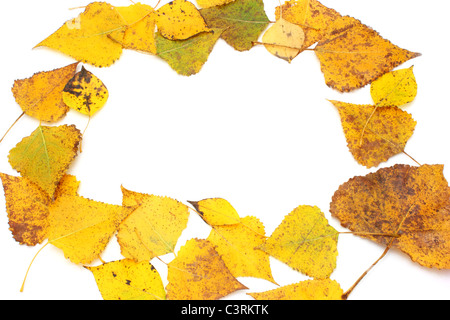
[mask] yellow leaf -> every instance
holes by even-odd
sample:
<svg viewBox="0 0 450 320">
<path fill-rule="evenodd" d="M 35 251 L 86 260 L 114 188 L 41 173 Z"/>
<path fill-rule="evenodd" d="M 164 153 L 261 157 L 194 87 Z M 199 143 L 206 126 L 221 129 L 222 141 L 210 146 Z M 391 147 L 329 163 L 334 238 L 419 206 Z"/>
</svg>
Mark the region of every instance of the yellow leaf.
<svg viewBox="0 0 450 320">
<path fill-rule="evenodd" d="M 130 208 L 95 201 L 78 196 L 68 195 L 62 195 L 55 200 L 50 207 L 49 222 L 49 234 L 48 232 L 49 243 L 63 250 L 65 257 L 69 259 L 74 263 L 88 264 L 98 258 L 103 251 L 122 220 L 131 212 Z"/>
<path fill-rule="evenodd" d="M 138 3 L 124 7 L 115 7 L 118 13 L 119 13 L 126 23 L 125 33 L 122 39 L 115 39 L 116 35 L 115 33 L 110 36 L 123 45 L 123 48 L 147 52 L 154 54 L 156 53 L 155 38 L 155 30 L 156 12 L 151 6 L 139 3 Z"/>
<path fill-rule="evenodd" d="M 109 38 L 110 33 L 114 35 L 114 39 L 123 39 L 126 23 L 112 5 L 104 2 L 94 2 L 86 6 L 85 11 L 81 13 L 78 17 L 68 21 L 54 33 L 38 44 L 36 47 L 43 46 L 57 50 L 79 61 L 91 64 L 98 67 L 106 67 L 111 65 L 122 55 L 122 45 L 116 41 Z"/>
<path fill-rule="evenodd" d="M 271 271 L 269 257 L 265 252 L 255 249 L 263 243 L 266 238 L 265 235 L 264 225 L 255 217 L 243 217 L 240 224 L 216 226 L 212 229 L 210 234 L 207 239 L 213 244 L 230 271 L 236 277 L 252 277 L 261 278 L 275 283 Z"/>
<path fill-rule="evenodd" d="M 83 65 L 82 70 L 75 74 L 73 78 L 68 81 L 63 91 L 62 95 L 64 103 L 72 109 L 79 111 L 81 113 L 91 116 L 104 106 L 109 96 L 108 89 L 104 86 L 103 82 L 90 72 L 86 70 Z"/>
<path fill-rule="evenodd" d="M 390 72 L 385 74 L 378 79 L 371 83 L 370 92 L 375 105 L 380 107 L 385 106 L 402 106 L 414 100 L 417 94 L 417 85 L 413 71 L 413 67 L 402 69 Z"/>
<path fill-rule="evenodd" d="M 246 289 L 230 272 L 210 242 L 206 240 L 196 239 L 190 239 L 179 251 L 177 257 L 168 264 L 168 273 L 167 298 L 171 300 L 212 300 L 221 298 L 237 290 Z"/>
<path fill-rule="evenodd" d="M 26 137 L 13 148 L 9 153 L 9 161 L 12 167 L 40 187 L 52 198 L 57 187 L 72 161 L 76 157 L 78 150 L 78 145 L 81 140 L 81 135 L 78 129 L 73 125 L 69 126 L 64 125 L 52 127 L 39 126 L 30 136 Z"/>
<path fill-rule="evenodd" d="M 74 63 L 65 67 L 49 71 L 36 73 L 32 77 L 15 81 L 12 90 L 14 96 L 16 101 L 22 109 L 25 114 L 42 121 L 49 122 L 55 122 L 61 119 L 67 113 L 68 108 L 64 103 L 62 99 L 62 91 L 67 82 L 72 78 L 75 73 L 78 63 Z"/>
<path fill-rule="evenodd" d="M 173 252 L 182 231 L 186 228 L 189 216 L 189 211 L 187 206 L 171 198 L 132 192 L 122 187 L 124 206 L 133 207 L 134 211 L 122 223 L 119 228 L 117 237 L 121 248 L 121 252 L 123 256 L 137 261 L 150 260 L 156 256 L 162 255 Z"/>
<path fill-rule="evenodd" d="M 197 0 L 196 3 L 202 8 L 207 8 L 212 7 L 219 6 L 233 2 L 234 0 Z"/>
<path fill-rule="evenodd" d="M 209 198 L 197 202 L 189 201 L 195 208 L 205 222 L 212 226 L 236 224 L 240 222 L 240 218 L 237 212 L 227 200 L 219 198 Z"/>
<path fill-rule="evenodd" d="M 161 35 L 170 40 L 185 40 L 201 32 L 206 32 L 210 31 L 205 21 L 199 11 L 191 2 L 183 0 L 175 0 L 166 4 L 157 10 L 157 15 L 156 24 Z"/>
<path fill-rule="evenodd" d="M 291 62 L 300 52 L 305 39 L 305 34 L 302 28 L 298 25 L 292 23 L 282 18 L 280 18 L 265 32 L 262 38 L 265 48 L 271 53 L 276 56 L 289 62 Z"/>
<path fill-rule="evenodd" d="M 55 197 L 56 198 L 65 194 L 68 195 L 78 195 L 78 191 L 80 183 L 75 176 L 67 174 L 63 176 L 63 177 L 60 181 L 60 182 L 56 190 L 54 195 Z"/>
<path fill-rule="evenodd" d="M 107 263 L 94 267 L 85 267 L 93 273 L 98 287 L 104 300 L 165 300 L 165 290 L 160 276 L 156 269 L 147 261 L 138 262 L 128 259 L 124 259 Z"/>
<path fill-rule="evenodd" d="M 349 149 L 356 161 L 368 168 L 376 166 L 393 156 L 403 151 L 407 142 L 414 132 L 416 121 L 412 118 L 410 114 L 396 107 L 389 107 L 377 108 L 377 106 L 365 105 L 358 105 L 336 101 L 329 101 L 338 109 L 343 129 Z"/>
<path fill-rule="evenodd" d="M 320 279 L 327 278 L 332 273 L 336 266 L 337 248 L 338 233 L 333 227 L 329 226 L 328 222 L 319 208 L 310 206 L 299 206 L 286 216 L 282 222 L 265 242 L 259 248 L 264 251 L 293 268 L 309 276 Z"/>
<path fill-rule="evenodd" d="M 247 293 L 249 295 L 258 300 L 342 300 L 343 291 L 340 286 L 336 281 L 328 279 L 314 279 L 300 282 L 264 292 Z"/>
</svg>

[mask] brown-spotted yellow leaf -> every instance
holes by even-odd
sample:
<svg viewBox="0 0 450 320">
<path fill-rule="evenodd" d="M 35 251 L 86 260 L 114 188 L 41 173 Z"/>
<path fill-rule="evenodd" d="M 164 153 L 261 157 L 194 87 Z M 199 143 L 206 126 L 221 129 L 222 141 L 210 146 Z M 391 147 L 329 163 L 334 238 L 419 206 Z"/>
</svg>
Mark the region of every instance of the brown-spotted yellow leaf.
<svg viewBox="0 0 450 320">
<path fill-rule="evenodd" d="M 61 179 L 57 188 L 55 191 L 54 197 L 56 198 L 63 195 L 78 195 L 78 191 L 80 183 L 74 175 L 66 174 L 65 174 L 62 179 Z"/>
<path fill-rule="evenodd" d="M 184 40 L 202 32 L 206 32 L 210 31 L 204 19 L 195 5 L 188 1 L 184 0 L 175 0 L 166 4 L 157 10 L 156 24 L 159 32 L 164 37 L 171 40 Z"/>
<path fill-rule="evenodd" d="M 241 219 L 241 223 L 237 224 L 229 225 L 216 226 L 212 229 L 210 234 L 207 239 L 214 245 L 216 250 L 219 254 L 232 274 L 236 277 L 252 277 L 264 279 L 275 283 L 270 266 L 269 255 L 262 251 L 255 248 L 262 244 L 266 238 L 265 233 L 264 226 L 260 220 L 255 217 L 249 216 Z"/>
<path fill-rule="evenodd" d="M 15 80 L 12 88 L 12 92 L 16 101 L 22 109 L 25 114 L 44 122 L 55 122 L 61 119 L 67 113 L 68 109 L 62 99 L 62 92 L 66 84 L 75 74 L 78 63 L 74 63 L 64 67 L 50 71 L 40 72 L 35 74 L 30 78 Z"/>
<path fill-rule="evenodd" d="M 413 70 L 413 65 L 409 68 L 396 70 L 387 73 L 371 83 L 370 92 L 375 105 L 380 107 L 387 106 L 402 106 L 413 101 L 417 94 L 417 85 Z"/>
<path fill-rule="evenodd" d="M 213 300 L 221 298 L 237 290 L 247 289 L 244 285 L 239 282 L 229 271 L 212 244 L 209 241 L 201 239 L 190 239 L 180 249 L 176 258 L 168 264 L 168 285 L 166 286 L 167 296 L 168 300 Z"/>
<path fill-rule="evenodd" d="M 396 67 L 405 62 L 420 55 L 397 46 L 382 37 L 375 31 L 354 18 L 349 17 L 345 17 L 339 20 L 347 25 L 343 28 L 334 30 L 320 41 L 316 46 L 314 50 L 320 62 L 322 71 L 327 85 L 332 88 L 342 92 L 347 92 L 365 86 Z"/>
<path fill-rule="evenodd" d="M 327 279 L 314 279 L 312 280 L 307 280 L 263 292 L 246 293 L 257 300 L 342 300 L 343 291 L 339 284 L 335 280 Z"/>
<path fill-rule="evenodd" d="M 280 17 L 264 34 L 262 40 L 266 49 L 272 54 L 280 58 L 290 62 L 299 54 L 305 39 L 305 35 L 303 29 L 298 25 L 292 23 Z"/>
<path fill-rule="evenodd" d="M 196 3 L 202 8 L 207 8 L 211 7 L 220 6 L 234 1 L 236 0 L 196 0 Z"/>
<path fill-rule="evenodd" d="M 81 132 L 73 125 L 65 125 L 48 127 L 39 125 L 37 129 L 29 136 L 25 138 L 9 151 L 9 161 L 12 167 L 22 175 L 38 185 L 52 198 L 59 183 L 78 152 L 78 146 L 81 140 Z"/>
<path fill-rule="evenodd" d="M 224 40 L 237 51 L 243 51 L 250 50 L 253 46 L 253 42 L 257 41 L 260 35 L 266 28 L 269 23 L 269 20 L 264 10 L 264 4 L 262 0 L 237 0 L 224 5 L 201 9 L 201 13 L 210 28 L 223 29 L 221 36 Z"/>
<path fill-rule="evenodd" d="M 74 263 L 89 264 L 99 257 L 105 248 L 111 238 L 116 231 L 121 221 L 131 212 L 131 208 L 117 205 L 108 204 L 96 201 L 79 196 L 67 195 L 63 195 L 55 199 L 49 208 L 50 213 L 48 218 L 49 224 L 49 234 L 48 232 L 49 243 L 63 250 L 65 257 Z"/>
<path fill-rule="evenodd" d="M 163 197 L 134 192 L 126 189 L 122 187 L 123 199 L 122 205 L 134 208 L 132 213 L 122 222 L 119 228 L 117 237 L 121 250 L 122 256 L 139 261 L 149 261 L 154 257 L 174 252 L 178 240 L 181 235 L 182 231 L 186 228 L 189 216 L 189 211 L 187 206 L 175 200 L 168 197 Z"/>
<path fill-rule="evenodd" d="M 151 53 L 154 54 L 156 53 L 155 39 L 154 34 L 155 34 L 156 12 L 151 6 L 139 3 L 136 3 L 132 5 L 124 7 L 115 7 L 116 10 L 126 23 L 126 29 L 122 39 L 120 34 L 111 34 L 110 37 L 122 44 L 124 49 L 128 49 Z M 115 39 L 117 35 L 119 38 Z"/>
<path fill-rule="evenodd" d="M 405 145 L 414 132 L 416 122 L 410 114 L 396 107 L 385 107 L 381 108 L 371 105 L 358 105 L 336 101 L 329 101 L 338 109 L 343 129 L 346 139 L 348 147 L 354 158 L 358 163 L 369 168 L 378 166 L 381 163 L 386 161 L 393 156 L 404 151 Z"/>
<path fill-rule="evenodd" d="M 49 213 L 48 206 L 51 201 L 47 193 L 46 193 L 34 183 L 27 179 L 22 177 L 17 177 L 2 173 L 0 173 L 0 177 L 2 181 L 4 190 L 10 229 L 15 240 L 22 244 L 33 246 L 42 242 L 47 237 L 48 227 L 48 223 L 47 218 Z"/>
<path fill-rule="evenodd" d="M 104 300 L 165 300 L 166 294 L 162 280 L 157 270 L 148 261 L 136 262 L 130 259 L 123 259 L 116 261 L 109 262 L 98 266 L 86 268 L 92 272 L 97 284 L 99 290 Z"/>
<path fill-rule="evenodd" d="M 227 200 L 220 198 L 210 198 L 197 201 L 187 201 L 193 205 L 196 210 L 200 215 L 205 222 L 211 226 L 230 225 L 240 223 L 240 218 L 237 212 L 231 204 Z"/>
<path fill-rule="evenodd" d="M 94 2 L 87 5 L 84 11 L 76 18 L 70 20 L 65 23 L 55 32 L 35 46 L 37 47 L 44 46 L 61 52 L 79 61 L 99 67 L 106 67 L 111 65 L 121 57 L 123 37 L 125 31 L 126 23 L 111 4 L 104 2 Z M 113 39 L 120 39 L 120 41 L 112 40 L 108 35 L 113 34 Z"/>
<path fill-rule="evenodd" d="M 303 205 L 296 208 L 288 215 L 284 219 L 271 235 L 259 248 L 272 256 L 285 263 L 295 270 L 299 271 L 309 276 L 319 279 L 328 278 L 336 266 L 338 232 L 329 225 L 327 220 L 321 210 L 317 207 Z"/>
<path fill-rule="evenodd" d="M 62 95 L 64 103 L 72 109 L 86 115 L 91 116 L 103 107 L 107 101 L 109 96 L 108 90 L 101 80 L 89 71 L 84 68 L 84 65 L 81 70 L 78 72 L 69 80 L 64 88 Z"/>
<path fill-rule="evenodd" d="M 330 213 L 340 221 L 342 226 L 356 232 L 359 236 L 367 238 L 384 245 L 393 241 L 392 245 L 409 255 L 413 261 L 429 268 L 450 269 L 450 188 L 443 174 L 443 165 L 424 165 L 417 167 L 401 164 L 381 169 L 365 176 L 356 176 L 340 186 L 333 196 L 330 206 Z M 370 235 L 370 233 L 383 233 L 395 235 L 396 237 Z"/>
</svg>

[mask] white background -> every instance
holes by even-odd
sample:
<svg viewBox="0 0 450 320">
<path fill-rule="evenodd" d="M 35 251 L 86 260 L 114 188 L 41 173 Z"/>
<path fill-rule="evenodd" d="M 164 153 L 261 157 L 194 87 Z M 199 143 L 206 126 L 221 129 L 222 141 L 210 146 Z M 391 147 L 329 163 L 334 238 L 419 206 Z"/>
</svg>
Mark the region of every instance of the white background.
<svg viewBox="0 0 450 320">
<path fill-rule="evenodd" d="M 273 56 L 262 47 L 256 47 L 248 52 L 237 52 L 220 39 L 199 75 L 180 77 L 164 61 L 148 55 L 127 50 L 112 67 L 100 69 L 84 65 L 105 83 L 111 94 L 106 106 L 93 117 L 84 137 L 83 150 L 69 170 L 81 181 L 80 194 L 91 199 L 121 205 L 121 185 L 133 191 L 169 196 L 183 202 L 221 196 L 231 202 L 241 216 L 254 215 L 263 221 L 268 236 L 289 212 L 299 205 L 315 205 L 320 207 L 334 228 L 345 231 L 328 211 L 332 195 L 339 186 L 355 175 L 364 175 L 379 168 L 368 169 L 356 163 L 347 148 L 338 113 L 327 99 L 358 103 L 372 103 L 368 87 L 346 94 L 340 94 L 325 85 L 318 61 L 312 51 L 305 51 L 290 64 Z M 450 178 L 450 113 L 448 79 L 450 73 L 448 36 L 450 3 L 446 1 L 392 0 L 365 1 L 351 0 L 322 0 L 323 4 L 360 20 L 400 47 L 422 53 L 421 57 L 406 62 L 401 68 L 413 65 L 418 84 L 417 100 L 405 108 L 419 122 L 405 150 L 423 164 L 445 164 L 445 177 Z M 16 0 L 4 2 L 0 15 L 2 38 L 0 85 L 0 130 L 2 135 L 22 112 L 10 90 L 14 80 L 29 77 L 36 72 L 52 70 L 74 62 L 71 58 L 44 48 L 32 49 L 36 44 L 55 31 L 67 20 L 76 16 L 82 11 L 68 9 L 89 4 L 82 0 L 64 1 L 51 0 L 29 1 Z M 0 200 L 0 299 L 102 299 L 91 272 L 66 260 L 59 249 L 48 246 L 38 255 L 30 270 L 24 292 L 18 292 L 28 266 L 40 246 L 28 247 L 17 244 L 11 236 L 3 196 Z M 349 299 L 450 299 L 450 272 L 424 268 L 399 251 L 391 250 L 355 289 Z M 383 253 L 384 247 L 352 235 L 340 235 L 337 267 L 331 276 L 346 290 Z M 7 161 L 8 151 L 38 126 L 37 120 L 24 116 L 0 145 L 0 172 L 17 175 Z M 273 274 L 279 285 L 294 283 L 307 278 L 272 258 Z M 179 242 L 177 249 L 189 238 L 206 238 L 210 229 L 192 212 L 188 227 Z M 275 285 L 260 279 L 238 278 L 253 291 L 271 290 Z M 59 124 L 74 124 L 83 131 L 88 119 L 72 111 Z M 120 251 L 114 237 L 102 258 L 107 261 L 121 259 Z M 401 153 L 378 167 L 402 163 L 415 164 Z M 264 0 L 268 18 L 274 21 L 274 8 L 279 1 Z M 245 290 L 226 297 L 234 299 L 250 299 Z M 156 261 L 155 265 L 164 279 L 167 273 L 164 265 Z M 130 5 L 130 1 L 115 0 L 112 5 Z M 173 258 L 168 255 L 161 258 L 168 262 Z M 156 1 L 143 2 L 154 6 Z"/>
</svg>

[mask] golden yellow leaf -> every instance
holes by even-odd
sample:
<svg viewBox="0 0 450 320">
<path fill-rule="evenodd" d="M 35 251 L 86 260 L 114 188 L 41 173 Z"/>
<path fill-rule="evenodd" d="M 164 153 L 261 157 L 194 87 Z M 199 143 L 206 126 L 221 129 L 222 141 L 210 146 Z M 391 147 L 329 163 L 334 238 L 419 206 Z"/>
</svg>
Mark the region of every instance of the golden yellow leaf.
<svg viewBox="0 0 450 320">
<path fill-rule="evenodd" d="M 386 106 L 402 106 L 414 100 L 417 94 L 417 85 L 413 71 L 413 67 L 402 69 L 390 72 L 385 74 L 378 79 L 371 83 L 370 92 L 375 105 L 379 107 Z"/>
<path fill-rule="evenodd" d="M 122 43 L 123 48 L 146 52 L 154 54 L 156 53 L 155 38 L 155 30 L 156 12 L 151 6 L 139 3 L 136 3 L 132 5 L 124 7 L 114 7 L 126 23 L 125 33 L 122 39 L 115 39 L 116 34 L 111 35 L 117 42 Z"/>
<path fill-rule="evenodd" d="M 272 234 L 259 248 L 264 251 L 293 268 L 309 276 L 320 279 L 328 278 L 336 266 L 338 232 L 329 225 L 327 220 L 324 215 L 318 207 L 306 206 L 299 206 L 283 219 L 282 223 L 278 226 Z"/>
<path fill-rule="evenodd" d="M 237 290 L 247 289 L 244 285 L 239 282 L 230 272 L 210 242 L 202 239 L 190 239 L 186 243 L 179 251 L 177 257 L 168 264 L 168 285 L 166 286 L 167 298 L 171 300 L 212 300 L 221 298 Z"/>
<path fill-rule="evenodd" d="M 205 21 L 199 11 L 191 2 L 183 0 L 175 0 L 166 4 L 157 10 L 156 24 L 161 35 L 170 40 L 185 40 L 201 32 L 206 32 L 210 31 Z"/>
<path fill-rule="evenodd" d="M 364 176 L 358 176 L 341 185 L 332 198 L 330 210 L 333 216 L 340 220 L 342 226 L 356 232 L 361 236 L 385 245 L 391 242 L 393 246 L 408 254 L 412 260 L 424 266 L 445 269 L 450 269 L 450 188 L 443 174 L 443 165 L 426 165 L 415 167 L 404 165 L 396 165 L 382 169 Z M 396 237 L 370 235 L 370 233 L 382 233 L 396 235 Z"/>
<path fill-rule="evenodd" d="M 249 293 L 247 294 L 258 300 L 342 300 L 343 291 L 340 286 L 336 281 L 328 279 L 314 279 L 300 282 L 264 292 L 259 292 Z"/>
<path fill-rule="evenodd" d="M 65 194 L 68 195 L 78 195 L 78 191 L 80 183 L 75 176 L 69 174 L 65 174 L 62 179 L 61 179 L 57 188 L 55 191 L 54 197 L 56 198 Z"/>
<path fill-rule="evenodd" d="M 154 257 L 173 252 L 182 231 L 186 228 L 189 216 L 189 211 L 187 206 L 171 198 L 144 194 L 130 191 L 122 187 L 124 206 L 133 207 L 134 211 L 122 223 L 119 228 L 117 237 L 121 248 L 121 252 L 123 256 L 137 261 L 150 260 Z"/>
<path fill-rule="evenodd" d="M 79 111 L 81 113 L 91 116 L 94 114 L 104 106 L 109 96 L 108 90 L 100 79 L 87 70 L 83 66 L 81 70 L 73 76 L 73 78 L 69 80 L 64 88 L 62 95 L 64 103 L 72 109 Z"/>
<path fill-rule="evenodd" d="M 226 225 L 230 225 L 240 223 L 240 218 L 237 212 L 227 200 L 220 198 L 209 198 L 197 202 L 193 201 L 189 201 L 195 208 L 205 222 L 212 226 Z"/>
<path fill-rule="evenodd" d="M 336 101 L 329 101 L 338 109 L 343 129 L 349 149 L 356 161 L 368 168 L 374 167 L 387 160 L 394 155 L 403 152 L 407 142 L 414 132 L 416 121 L 412 118 L 410 114 L 396 107 L 385 107 L 381 108 L 371 105 L 358 105 Z"/>
<path fill-rule="evenodd" d="M 85 267 L 93 273 L 98 287 L 104 300 L 165 300 L 165 291 L 162 280 L 157 270 L 147 261 L 138 262 L 128 259 L 121 260 L 110 262 L 94 267 Z"/>
<path fill-rule="evenodd" d="M 62 99 L 62 91 L 67 82 L 72 78 L 76 71 L 78 63 L 74 63 L 65 67 L 49 71 L 36 73 L 30 78 L 15 80 L 12 88 L 12 92 L 16 101 L 22 109 L 25 114 L 42 121 L 49 122 L 55 122 L 61 119 L 67 113 L 68 108 L 64 103 Z"/>
<path fill-rule="evenodd" d="M 51 201 L 48 195 L 34 183 L 27 179 L 22 177 L 17 177 L 2 173 L 0 173 L 0 177 L 2 181 L 5 194 L 6 206 L 11 231 L 15 240 L 22 244 L 33 246 L 42 242 L 47 237 L 48 227 L 48 223 L 47 218 L 49 213 L 48 206 Z"/>
<path fill-rule="evenodd" d="M 232 274 L 236 277 L 252 277 L 261 278 L 275 283 L 271 272 L 269 255 L 262 251 L 255 249 L 262 244 L 266 240 L 264 226 L 258 218 L 249 216 L 242 218 L 240 224 L 216 226 L 212 229 L 210 234 L 207 239 L 214 245 L 216 250 L 219 254 Z"/>
<path fill-rule="evenodd" d="M 89 264 L 99 257 L 105 248 L 113 234 L 115 233 L 121 221 L 131 212 L 131 208 L 99 202 L 78 196 L 68 195 L 62 195 L 55 200 L 49 208 L 50 212 L 48 219 L 49 223 L 49 234 L 48 232 L 49 243 L 63 250 L 65 257 L 69 259 L 74 263 Z"/>
<path fill-rule="evenodd" d="M 52 198 L 57 187 L 72 161 L 76 157 L 78 150 L 78 145 L 81 140 L 81 135 L 79 130 L 73 125 L 69 126 L 65 125 L 50 127 L 40 125 L 30 136 L 26 137 L 13 148 L 9 153 L 9 161 L 13 168 L 19 172 L 23 176 L 35 183 L 40 187 Z"/>
<path fill-rule="evenodd" d="M 224 5 L 234 1 L 236 0 L 197 0 L 196 3 L 202 8 L 206 8 L 218 6 Z"/>
<path fill-rule="evenodd" d="M 280 17 L 264 34 L 262 40 L 266 49 L 271 53 L 276 56 L 289 62 L 290 62 L 299 54 L 302 49 L 303 44 L 305 40 L 305 34 L 302 28 L 298 25 L 292 23 Z"/>
<path fill-rule="evenodd" d="M 125 30 L 126 23 L 112 5 L 105 2 L 93 2 L 86 6 L 85 10 L 76 18 L 69 20 L 55 32 L 39 43 L 36 47 L 43 46 L 51 48 L 70 56 L 78 61 L 84 62 L 99 67 L 106 67 L 111 65 L 122 55 L 122 46 L 121 44 Z M 109 38 L 110 33 L 114 35 L 114 39 L 121 39 L 120 43 Z"/>
</svg>

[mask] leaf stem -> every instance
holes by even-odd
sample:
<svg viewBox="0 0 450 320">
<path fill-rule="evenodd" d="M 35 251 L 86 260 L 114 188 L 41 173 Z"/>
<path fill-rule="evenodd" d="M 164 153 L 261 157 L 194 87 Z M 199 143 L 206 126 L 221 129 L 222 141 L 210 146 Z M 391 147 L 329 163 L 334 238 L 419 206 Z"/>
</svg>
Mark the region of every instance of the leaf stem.
<svg viewBox="0 0 450 320">
<path fill-rule="evenodd" d="M 46 244 L 42 246 L 34 256 L 27 269 L 24 279 L 22 283 L 22 285 L 20 289 L 20 292 L 23 292 L 25 283 L 30 269 L 34 261 L 37 256 L 49 243 L 48 241 Z"/>
<path fill-rule="evenodd" d="M 26 112 L 22 112 L 22 113 L 15 121 L 6 132 L 0 140 L 0 144 L 2 142 L 5 137 L 12 128 L 22 117 L 25 113 Z"/>
</svg>

